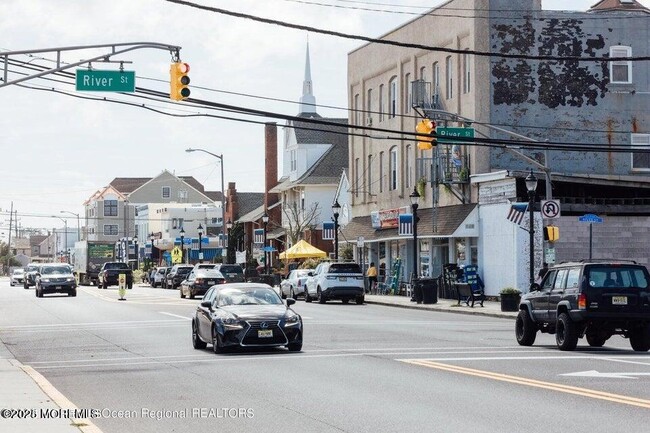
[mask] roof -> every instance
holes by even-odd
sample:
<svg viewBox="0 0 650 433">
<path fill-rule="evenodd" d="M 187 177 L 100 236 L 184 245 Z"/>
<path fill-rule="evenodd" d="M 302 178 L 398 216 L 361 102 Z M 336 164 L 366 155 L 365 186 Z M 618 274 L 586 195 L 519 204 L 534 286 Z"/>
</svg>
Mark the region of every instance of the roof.
<svg viewBox="0 0 650 433">
<path fill-rule="evenodd" d="M 645 12 L 650 13 L 650 10 L 645 7 L 636 1 L 632 0 L 628 1 L 614 0 L 601 0 L 590 8 L 589 11 L 601 12 L 610 11 L 641 11 Z"/>
<path fill-rule="evenodd" d="M 152 177 L 119 177 L 113 179 L 109 184 L 118 191 L 123 194 L 129 194 L 131 193 L 153 179 Z M 176 176 L 180 179 L 200 192 L 204 194 L 204 186 L 193 177 L 191 176 Z"/>
<path fill-rule="evenodd" d="M 204 191 L 203 194 L 204 194 L 212 200 L 216 202 L 220 202 L 222 197 L 221 191 Z"/>
<path fill-rule="evenodd" d="M 41 242 L 47 238 L 47 236 L 45 235 L 31 235 L 30 238 L 30 246 L 40 245 Z"/>
<path fill-rule="evenodd" d="M 433 216 L 431 208 L 418 210 L 419 221 L 417 226 L 418 232 L 418 237 L 448 237 L 452 236 L 469 215 L 476 206 L 476 204 L 465 204 L 463 205 L 445 206 L 436 208 L 436 217 L 437 229 L 435 234 L 433 230 Z M 365 241 L 375 241 L 388 239 L 392 238 L 396 239 L 407 238 L 407 236 L 399 236 L 397 227 L 389 229 L 377 230 L 372 227 L 371 217 L 369 216 L 355 217 L 341 230 L 342 238 L 350 242 L 355 242 L 359 236 L 363 236 Z"/>
<path fill-rule="evenodd" d="M 264 193 L 260 192 L 237 192 L 238 208 L 238 214 L 234 217 L 239 218 L 246 214 L 247 214 L 262 205 L 264 201 Z"/>
</svg>

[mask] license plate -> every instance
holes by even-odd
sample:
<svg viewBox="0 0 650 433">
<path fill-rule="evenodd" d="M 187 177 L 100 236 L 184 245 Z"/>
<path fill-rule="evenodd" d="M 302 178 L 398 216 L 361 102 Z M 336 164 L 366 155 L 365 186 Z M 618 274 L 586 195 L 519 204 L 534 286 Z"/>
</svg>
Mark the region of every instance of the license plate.
<svg viewBox="0 0 650 433">
<path fill-rule="evenodd" d="M 612 305 L 627 305 L 627 297 L 625 296 L 613 296 L 612 299 Z"/>
<path fill-rule="evenodd" d="M 231 274 L 226 274 L 229 276 L 227 277 L 233 278 L 237 276 L 237 274 L 233 274 L 235 273 Z"/>
<path fill-rule="evenodd" d="M 258 330 L 258 338 L 272 338 L 273 336 L 273 331 L 271 330 Z"/>
<path fill-rule="evenodd" d="M 206 283 L 210 285 L 215 284 L 215 281 L 214 280 L 210 280 Z"/>
<path fill-rule="evenodd" d="M 60 290 L 63 288 L 60 286 L 55 286 L 55 290 Z"/>
<path fill-rule="evenodd" d="M 339 280 L 342 281 L 347 281 L 347 277 L 339 277 Z"/>
</svg>

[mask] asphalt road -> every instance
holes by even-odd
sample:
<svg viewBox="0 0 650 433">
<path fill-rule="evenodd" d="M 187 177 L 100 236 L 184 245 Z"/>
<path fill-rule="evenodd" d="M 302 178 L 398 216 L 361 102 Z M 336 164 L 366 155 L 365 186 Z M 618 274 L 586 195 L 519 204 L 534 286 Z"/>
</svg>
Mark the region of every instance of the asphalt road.
<svg viewBox="0 0 650 433">
<path fill-rule="evenodd" d="M 593 350 L 581 339 L 577 351 L 567 353 L 556 350 L 553 336 L 539 335 L 534 347 L 520 347 L 515 342 L 512 320 L 367 305 L 307 304 L 300 300 L 294 309 L 304 317 L 306 339 L 301 353 L 289 353 L 285 348 L 214 355 L 209 347 L 198 352 L 191 347 L 189 319 L 200 300 L 180 299 L 178 291 L 137 287 L 127 293 L 127 301 L 119 302 L 116 288 L 81 287 L 76 298 L 54 295 L 36 299 L 33 288 L 9 287 L 6 277 L 0 281 L 0 339 L 19 361 L 36 369 L 79 408 L 107 409 L 93 421 L 104 433 L 213 431 L 220 432 L 543 432 L 564 430 L 578 432 L 646 431 L 650 404 L 650 355 L 632 352 L 627 340 L 614 336 L 604 348 Z"/>
</svg>

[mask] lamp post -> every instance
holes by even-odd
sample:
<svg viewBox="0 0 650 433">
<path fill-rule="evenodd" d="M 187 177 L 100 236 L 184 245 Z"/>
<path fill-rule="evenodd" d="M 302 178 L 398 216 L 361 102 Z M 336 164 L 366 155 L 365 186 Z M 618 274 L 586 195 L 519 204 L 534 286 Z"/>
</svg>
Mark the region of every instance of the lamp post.
<svg viewBox="0 0 650 433">
<path fill-rule="evenodd" d="M 414 283 L 418 276 L 418 250 L 417 225 L 418 219 L 417 214 L 417 210 L 419 206 L 419 202 L 420 196 L 415 186 L 413 192 L 409 196 L 411 203 L 412 210 L 413 228 L 413 265 L 412 270 Z"/>
<path fill-rule="evenodd" d="M 226 224 L 227 233 L 226 252 L 226 263 L 229 263 L 229 255 L 230 239 L 231 231 L 233 224 L 231 220 L 229 219 Z"/>
<path fill-rule="evenodd" d="M 198 151 L 206 153 L 219 159 L 221 167 L 221 190 L 222 196 L 221 194 L 222 216 L 222 229 L 221 231 L 224 235 L 223 224 L 223 219 L 225 215 L 225 205 L 224 182 L 224 173 L 223 154 L 219 155 L 213 153 L 203 149 L 197 148 L 198 149 L 189 148 L 185 151 L 189 153 L 193 152 Z"/>
<path fill-rule="evenodd" d="M 266 214 L 266 210 L 262 217 L 264 228 L 263 248 L 264 254 L 265 270 L 265 274 L 268 275 L 269 271 L 269 262 L 267 254 L 267 226 L 269 221 L 269 217 L 267 213 Z"/>
<path fill-rule="evenodd" d="M 154 265 L 154 244 L 155 236 L 153 232 L 151 232 L 149 236 L 150 236 L 151 244 L 151 254 L 150 252 L 151 267 L 155 266 Z"/>
<path fill-rule="evenodd" d="M 199 263 L 203 263 L 202 243 L 202 240 L 203 228 L 201 224 L 200 223 L 198 227 L 199 247 L 199 254 L 198 252 L 199 258 Z"/>
<path fill-rule="evenodd" d="M 181 258 L 181 263 L 185 264 L 184 253 L 184 238 L 185 232 L 182 226 L 179 233 L 180 234 L 181 250 L 182 255 Z"/>
<path fill-rule="evenodd" d="M 135 254 L 136 258 L 135 269 L 139 269 L 139 259 L 138 242 L 138 238 L 139 237 L 135 236 L 133 238 Z"/>
<path fill-rule="evenodd" d="M 531 168 L 529 175 L 525 178 L 525 182 L 529 199 L 528 208 L 529 206 L 529 240 L 530 246 L 529 251 L 530 257 L 529 282 L 532 286 L 534 282 L 534 208 L 535 194 L 538 180 L 534 175 Z"/>
<path fill-rule="evenodd" d="M 67 238 L 67 219 L 56 216 L 53 217 L 60 219 L 64 224 L 64 239 L 65 247 L 62 249 L 67 249 L 67 243 L 68 245 Z M 55 250 L 55 253 L 59 252 L 58 251 L 58 238 L 55 234 L 56 243 L 57 243 Z M 58 261 L 61 261 L 60 257 Z"/>
<path fill-rule="evenodd" d="M 77 217 L 77 241 L 81 241 L 80 228 L 80 214 L 75 213 L 70 211 L 63 211 L 63 210 L 59 212 L 73 215 Z"/>
<path fill-rule="evenodd" d="M 340 212 L 341 207 L 339 203 L 337 198 L 332 206 L 334 225 L 334 250 L 335 260 L 338 260 L 338 255 L 339 251 L 338 244 L 338 220 Z"/>
</svg>

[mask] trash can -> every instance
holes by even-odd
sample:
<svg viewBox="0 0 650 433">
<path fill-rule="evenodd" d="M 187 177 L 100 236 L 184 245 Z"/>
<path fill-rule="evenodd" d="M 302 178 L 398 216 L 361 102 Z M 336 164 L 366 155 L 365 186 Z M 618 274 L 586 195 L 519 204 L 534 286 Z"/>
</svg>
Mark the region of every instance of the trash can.
<svg viewBox="0 0 650 433">
<path fill-rule="evenodd" d="M 413 296 L 411 300 L 417 302 L 417 304 L 421 304 L 423 301 L 423 294 L 421 280 L 417 279 L 414 279 L 413 284 Z"/>
<path fill-rule="evenodd" d="M 436 279 L 432 278 L 420 278 L 417 284 L 420 288 L 422 299 L 422 304 L 436 304 L 438 300 L 438 287 Z"/>
</svg>

